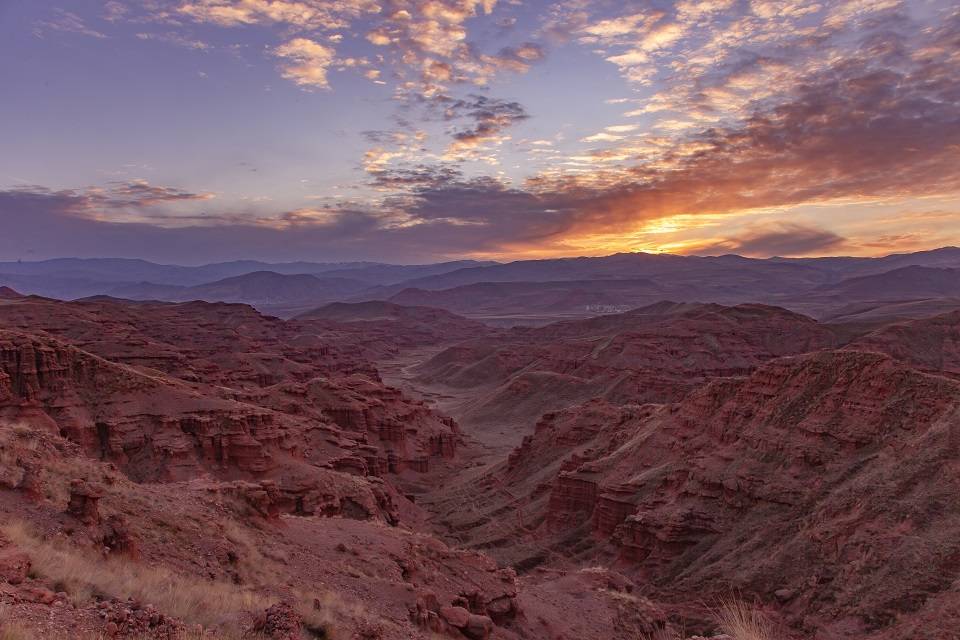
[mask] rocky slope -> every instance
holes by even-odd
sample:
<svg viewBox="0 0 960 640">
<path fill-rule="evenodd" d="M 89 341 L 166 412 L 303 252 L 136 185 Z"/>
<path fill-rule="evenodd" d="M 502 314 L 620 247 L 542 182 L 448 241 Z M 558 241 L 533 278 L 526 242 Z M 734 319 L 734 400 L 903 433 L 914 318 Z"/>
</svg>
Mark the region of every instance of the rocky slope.
<svg viewBox="0 0 960 640">
<path fill-rule="evenodd" d="M 960 310 L 931 317 L 889 324 L 858 339 L 851 344 L 851 348 L 881 352 L 925 371 L 946 375 L 960 379 Z"/>
<path fill-rule="evenodd" d="M 808 318 L 782 309 L 760 305 L 721 306 L 713 305 L 660 303 L 637 310 L 589 319 L 556 323 L 538 328 L 515 328 L 504 334 L 464 342 L 444 350 L 417 368 L 419 383 L 468 396 L 458 415 L 474 431 L 510 425 L 516 435 L 530 428 L 541 414 L 597 397 L 616 403 L 673 402 L 713 377 L 745 374 L 770 358 L 832 346 L 838 342 L 834 332 Z"/>
<path fill-rule="evenodd" d="M 960 623 L 960 473 L 960 313 L 875 327 L 827 326 L 778 307 L 662 303 L 638 310 L 534 328 L 488 329 L 443 311 L 378 303 L 335 305 L 287 322 L 262 315 L 244 304 L 135 303 L 104 299 L 69 303 L 10 295 L 0 302 L 0 630 L 12 618 L 42 638 L 113 637 L 182 638 L 199 624 L 213 637 L 396 639 L 436 637 L 517 640 L 677 638 L 720 631 L 711 611 L 720 599 L 738 596 L 776 625 L 776 640 L 902 640 L 949 637 Z M 385 362 L 408 373 L 428 402 L 383 382 L 377 368 Z"/>
<path fill-rule="evenodd" d="M 916 638 L 915 618 L 939 619 L 944 630 L 955 624 L 960 597 L 954 587 L 960 576 L 957 540 L 959 476 L 947 470 L 960 452 L 960 384 L 947 378 L 926 374 L 880 354 L 845 349 L 772 360 L 747 377 L 717 379 L 676 404 L 615 406 L 600 400 L 545 416 L 507 463 L 484 477 L 476 503 L 483 521 L 464 529 L 465 540 L 523 568 L 570 563 L 612 565 L 648 586 L 647 595 L 668 603 L 718 597 L 733 590 L 774 605 L 804 638 Z"/>
<path fill-rule="evenodd" d="M 352 344 L 332 344 L 306 322 L 290 323 L 264 316 L 243 305 L 126 303 L 108 300 L 65 303 L 32 297 L 0 303 L 0 625 L 3 631 L 46 638 L 179 637 L 201 624 L 211 637 L 399 639 L 427 637 L 488 638 L 632 637 L 671 628 L 666 613 L 637 593 L 637 584 L 613 570 L 519 578 L 478 551 L 453 549 L 433 535 L 427 514 L 399 491 L 410 477 L 439 478 L 460 464 L 456 423 L 381 382 L 374 367 L 352 351 Z M 565 611 L 575 601 L 591 616 L 567 621 Z"/>
<path fill-rule="evenodd" d="M 388 526 L 380 517 L 354 512 L 287 515 L 283 507 L 289 497 L 273 483 L 196 479 L 158 484 L 133 482 L 114 466 L 85 457 L 80 447 L 58 435 L 1 422 L 0 439 L 0 629 L 17 637 L 68 640 L 103 638 L 180 638 L 202 624 L 205 638 L 396 640 L 433 637 L 470 639 L 503 638 L 608 637 L 629 640 L 636 631 L 653 632 L 671 626 L 662 610 L 633 592 L 635 584 L 617 572 L 605 571 L 523 581 L 479 552 L 454 549 L 405 522 Z M 565 608 L 574 602 L 591 616 L 580 620 L 565 620 Z"/>
</svg>

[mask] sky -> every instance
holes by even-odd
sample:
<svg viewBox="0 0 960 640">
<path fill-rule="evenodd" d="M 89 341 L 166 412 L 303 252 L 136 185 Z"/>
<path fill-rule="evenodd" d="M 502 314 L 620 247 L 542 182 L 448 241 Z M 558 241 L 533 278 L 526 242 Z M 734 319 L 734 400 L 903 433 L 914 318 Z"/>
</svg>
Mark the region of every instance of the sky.
<svg viewBox="0 0 960 640">
<path fill-rule="evenodd" d="M 463 258 L 506 260 L 637 251 L 750 256 L 880 255 L 960 244 L 960 7 L 950 0 L 686 0 L 679 2 L 486 0 L 0 0 L 0 260 L 112 256 L 186 264 L 239 259 L 421 263 Z"/>
</svg>

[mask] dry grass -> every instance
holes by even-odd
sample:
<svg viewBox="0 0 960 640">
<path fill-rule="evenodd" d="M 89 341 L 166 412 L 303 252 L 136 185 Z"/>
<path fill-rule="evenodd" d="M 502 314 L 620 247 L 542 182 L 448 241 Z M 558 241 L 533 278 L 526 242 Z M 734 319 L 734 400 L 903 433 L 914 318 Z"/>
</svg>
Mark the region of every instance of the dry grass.
<svg viewBox="0 0 960 640">
<path fill-rule="evenodd" d="M 29 630 L 21 625 L 8 623 L 0 626 L 0 640 L 51 640 L 47 634 Z M 170 638 L 170 640 L 235 640 L 258 640 L 251 636 L 242 637 L 238 636 L 233 637 L 229 636 L 213 635 L 197 631 L 193 632 L 187 631 Z M 78 636 L 71 633 L 70 640 L 111 640 L 107 636 L 100 634 Z M 135 636 L 125 636 L 126 640 L 155 640 L 154 637 L 140 639 Z"/>
<path fill-rule="evenodd" d="M 713 614 L 721 631 L 736 640 L 778 640 L 777 636 L 770 621 L 762 612 L 740 600 L 731 598 L 720 602 L 717 607 L 713 610 Z"/>
<path fill-rule="evenodd" d="M 276 603 L 279 599 L 233 583 L 195 578 L 134 562 L 127 558 L 103 558 L 68 545 L 41 539 L 22 522 L 0 525 L 0 531 L 31 557 L 33 573 L 54 585 L 57 590 L 65 591 L 76 605 L 82 606 L 97 598 L 134 598 L 186 623 L 218 631 L 215 635 L 186 631 L 176 640 L 250 640 L 255 637 L 241 630 L 241 615 L 246 612 L 258 612 Z M 332 640 L 338 637 L 334 631 L 346 620 L 377 621 L 361 604 L 347 602 L 334 592 L 313 593 L 291 590 L 291 603 L 301 615 L 307 628 Z M 238 527 L 231 527 L 230 536 L 235 543 L 240 542 L 254 564 L 262 565 L 255 573 L 255 578 L 266 579 L 272 567 L 267 557 L 256 552 L 255 542 Z M 1 623 L 6 618 L 0 614 L 0 640 L 33 640 L 39 637 L 15 625 Z M 82 640 L 102 640 L 98 635 Z M 389 625 L 389 621 L 378 620 Z"/>
<path fill-rule="evenodd" d="M 737 598 L 732 598 L 720 601 L 716 606 L 711 609 L 711 614 L 716 622 L 719 632 L 725 634 L 735 640 L 784 640 L 783 634 L 776 630 L 773 624 L 762 612 Z M 690 636 L 682 630 L 668 628 L 652 634 L 639 634 L 636 640 L 684 640 Z"/>
<path fill-rule="evenodd" d="M 276 603 L 281 595 L 296 608 L 311 629 L 321 630 L 329 639 L 342 622 L 371 621 L 376 624 L 393 624 L 366 611 L 359 604 L 342 600 L 338 594 L 329 592 L 307 593 L 293 589 L 281 579 L 289 572 L 289 557 L 281 545 L 264 545 L 259 531 L 226 518 L 221 533 L 239 551 L 235 569 L 242 584 L 184 575 L 119 556 L 103 557 L 91 550 L 78 548 L 65 540 L 45 539 L 24 523 L 8 522 L 0 524 L 0 530 L 31 557 L 34 574 L 56 590 L 66 592 L 75 605 L 84 606 L 96 599 L 132 597 L 188 624 L 216 630 L 220 635 L 202 637 L 228 640 L 241 637 L 239 628 L 246 612 L 259 612 Z M 21 457 L 26 456 L 40 476 L 37 483 L 47 499 L 58 505 L 66 505 L 70 478 L 102 475 L 105 471 L 94 461 L 64 457 L 56 438 L 22 425 L 0 422 L 0 486 L 17 486 L 23 475 Z M 37 635 L 0 615 L 0 640 L 33 640 Z M 123 496 L 126 509 L 140 509 L 146 516 L 150 514 L 149 494 L 132 491 Z M 121 476 L 109 491 L 111 495 L 126 488 L 126 481 Z M 173 526 L 162 520 L 153 520 L 154 530 Z M 193 640 L 189 634 L 181 640 Z M 81 640 L 100 640 L 95 637 Z"/>
<path fill-rule="evenodd" d="M 68 593 L 75 604 L 82 605 L 96 597 L 133 598 L 155 606 L 168 615 L 179 618 L 189 624 L 199 624 L 205 627 L 230 627 L 240 612 L 259 611 L 276 601 L 229 583 L 210 581 L 179 575 L 162 568 L 151 567 L 122 559 L 103 559 L 70 547 L 42 540 L 20 522 L 2 526 L 2 532 L 30 556 L 34 572 Z"/>
<path fill-rule="evenodd" d="M 40 640 L 37 636 L 20 625 L 13 623 L 3 623 L 0 627 L 0 640 Z"/>
<path fill-rule="evenodd" d="M 39 640 L 36 635 L 17 622 L 11 620 L 10 606 L 0 605 L 0 640 Z"/>
</svg>

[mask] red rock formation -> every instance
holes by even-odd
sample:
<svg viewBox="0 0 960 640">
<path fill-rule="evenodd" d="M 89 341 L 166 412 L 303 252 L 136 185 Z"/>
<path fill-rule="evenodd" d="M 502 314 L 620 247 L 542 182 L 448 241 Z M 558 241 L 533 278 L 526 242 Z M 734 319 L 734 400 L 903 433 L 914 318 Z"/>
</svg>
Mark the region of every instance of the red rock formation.
<svg viewBox="0 0 960 640">
<path fill-rule="evenodd" d="M 832 344 L 831 332 L 799 316 L 764 307 L 693 307 L 513 331 L 503 344 L 480 340 L 438 356 L 432 364 L 455 384 L 493 385 L 491 420 L 549 410 L 503 463 L 455 477 L 455 465 L 479 451 L 453 421 L 383 383 L 371 364 L 328 341 L 339 329 L 266 318 L 241 305 L 64 303 L 26 297 L 0 304 L 0 517 L 33 522 L 36 538 L 98 557 L 124 553 L 124 561 L 243 586 L 290 607 L 271 607 L 257 623 L 260 633 L 297 633 L 303 612 L 289 596 L 322 588 L 350 601 L 336 616 L 348 635 L 401 640 L 433 633 L 456 638 L 632 638 L 672 632 L 668 618 L 682 619 L 694 633 L 714 632 L 702 603 L 737 591 L 789 624 L 798 637 L 911 640 L 960 625 L 957 505 L 960 382 L 952 380 L 956 317 L 890 327 L 841 350 L 775 357 Z M 57 585 L 26 572 L 19 548 L 0 543 L 0 593 L 28 620 L 63 626 L 62 608 L 95 633 L 151 633 L 155 611 L 107 604 L 107 616 L 58 605 Z M 482 547 L 525 574 L 520 578 L 481 553 L 450 548 L 431 534 L 442 527 L 463 546 Z M 394 487 L 398 483 L 418 499 L 415 505 Z M 440 515 L 429 522 L 421 504 Z"/>
<path fill-rule="evenodd" d="M 929 509 L 955 511 L 942 497 L 960 492 L 960 477 L 937 470 L 956 453 L 960 410 L 960 383 L 918 372 L 879 354 L 837 350 L 774 360 L 745 378 L 723 379 L 710 384 L 674 406 L 620 409 L 594 402 L 549 416 L 512 457 L 508 472 L 515 504 L 527 504 L 525 518 L 536 521 L 535 505 L 542 504 L 545 531 L 560 538 L 590 515 L 597 554 L 611 541 L 630 570 L 657 585 L 664 597 L 686 598 L 718 579 L 777 602 L 774 592 L 788 589 L 797 594 L 788 607 L 796 625 L 826 629 L 852 624 L 864 637 L 921 608 L 958 574 L 960 566 L 941 553 L 939 540 L 952 535 L 953 519 L 931 516 Z M 547 502 L 537 502 L 537 488 L 548 468 L 555 476 Z M 914 567 L 894 583 L 887 581 L 889 564 Z M 905 533 L 926 527 L 922 545 Z M 595 423 L 592 430 L 580 426 L 583 419 Z M 525 499 L 516 491 L 523 486 L 530 492 Z M 912 559 L 901 556 L 909 547 Z"/>
<path fill-rule="evenodd" d="M 73 479 L 70 484 L 70 496 L 66 512 L 87 525 L 93 525 L 100 522 L 100 516 L 97 504 L 103 495 L 102 490 L 82 479 Z"/>
<path fill-rule="evenodd" d="M 381 383 L 372 365 L 342 353 L 296 326 L 262 316 L 246 306 L 200 303 L 127 305 L 107 302 L 67 303 L 31 298 L 0 307 L 0 324 L 24 329 L 0 331 L 0 400 L 0 415 L 53 427 L 85 447 L 90 454 L 119 463 L 141 480 L 189 478 L 203 469 L 226 474 L 236 470 L 254 477 L 275 472 L 281 458 L 297 457 L 319 465 L 358 456 L 368 462 L 366 470 L 353 463 L 351 472 L 382 474 L 408 469 L 428 470 L 430 458 L 453 457 L 457 445 L 456 425 Z M 58 341 L 38 332 L 45 331 L 63 338 Z M 341 435 L 343 428 L 359 435 Z"/>
<path fill-rule="evenodd" d="M 932 317 L 896 323 L 886 326 L 856 340 L 848 347 L 853 350 L 866 350 L 884 353 L 922 370 L 960 378 L 960 310 Z"/>
<path fill-rule="evenodd" d="M 597 495 L 597 479 L 586 474 L 578 474 L 561 472 L 558 476 L 551 492 L 548 507 L 550 525 L 555 528 L 575 526 L 588 519 L 593 512 L 596 505 Z"/>
<path fill-rule="evenodd" d="M 833 346 L 839 342 L 831 329 L 801 315 L 763 304 L 725 307 L 718 305 L 659 306 L 585 320 L 561 322 L 537 328 L 518 327 L 505 334 L 477 339 L 450 347 L 417 367 L 419 383 L 461 392 L 468 388 L 473 395 L 461 419 L 473 429 L 511 424 L 526 429 L 543 414 L 594 398 L 603 398 L 617 404 L 676 401 L 714 377 L 744 375 L 771 358 Z"/>
</svg>

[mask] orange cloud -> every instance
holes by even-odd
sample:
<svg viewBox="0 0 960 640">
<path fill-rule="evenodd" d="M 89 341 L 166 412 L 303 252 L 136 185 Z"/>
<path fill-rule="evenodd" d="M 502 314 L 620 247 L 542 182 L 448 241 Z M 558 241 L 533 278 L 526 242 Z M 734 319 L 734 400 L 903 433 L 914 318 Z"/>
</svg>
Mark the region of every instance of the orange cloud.
<svg viewBox="0 0 960 640">
<path fill-rule="evenodd" d="M 273 50 L 274 55 L 285 60 L 281 72 L 283 77 L 303 87 L 310 88 L 328 88 L 327 70 L 334 60 L 335 53 L 333 49 L 317 42 L 306 38 L 295 38 L 278 47 Z"/>
</svg>

